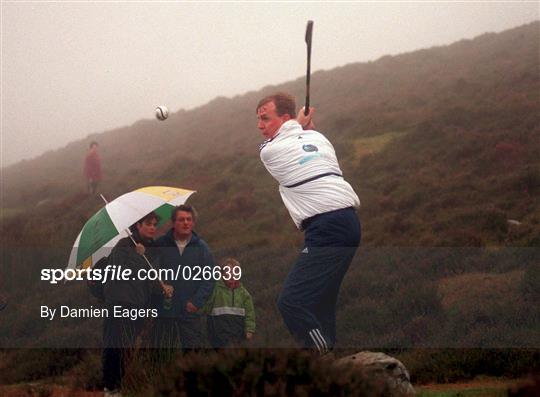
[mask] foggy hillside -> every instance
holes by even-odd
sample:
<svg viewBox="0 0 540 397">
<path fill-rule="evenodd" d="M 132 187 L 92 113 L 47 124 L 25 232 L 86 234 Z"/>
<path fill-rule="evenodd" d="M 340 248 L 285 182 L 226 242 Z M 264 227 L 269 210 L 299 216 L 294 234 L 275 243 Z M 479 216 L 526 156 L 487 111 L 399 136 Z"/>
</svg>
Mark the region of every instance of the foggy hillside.
<svg viewBox="0 0 540 397">
<path fill-rule="evenodd" d="M 334 144 L 345 177 L 353 186 L 361 199 L 362 246 L 343 284 L 338 316 L 344 343 L 356 346 L 409 346 L 415 343 L 443 348 L 449 342 L 468 347 L 502 346 L 511 347 L 538 346 L 539 309 L 530 303 L 538 300 L 540 225 L 540 128 L 539 21 L 498 34 L 487 34 L 457 43 L 315 73 L 312 77 L 312 104 L 317 108 L 316 125 Z M 103 205 L 100 198 L 85 195 L 81 163 L 90 140 L 100 142 L 105 178 L 100 190 L 110 199 L 132 189 L 148 185 L 168 185 L 197 190 L 190 200 L 201 212 L 196 228 L 209 244 L 218 259 L 226 255 L 236 255 L 245 266 L 245 281 L 253 295 L 261 323 L 260 341 L 271 344 L 288 338 L 274 305 L 283 280 L 301 244 L 302 234 L 296 230 L 280 199 L 275 181 L 267 174 L 258 157 L 258 144 L 263 140 L 256 128 L 255 106 L 259 98 L 278 89 L 303 97 L 304 77 L 295 81 L 232 98 L 219 98 L 197 109 L 174 113 L 167 121 L 143 120 L 131 126 L 93 136 L 5 169 L 2 176 L 2 277 L 0 281 L 13 303 L 0 324 L 0 333 L 28 343 L 45 341 L 56 332 L 63 337 L 90 340 L 95 329 L 82 321 L 55 331 L 53 326 L 27 327 L 35 321 L 37 299 L 56 305 L 67 301 L 90 304 L 84 285 L 75 283 L 53 287 L 38 280 L 39 269 L 45 266 L 62 266 L 83 223 Z"/>
<path fill-rule="evenodd" d="M 337 147 L 348 146 L 360 138 L 379 135 L 395 131 L 408 131 L 427 123 L 459 127 L 466 131 L 486 134 L 486 139 L 491 139 L 495 130 L 530 131 L 538 126 L 538 27 L 537 22 L 498 34 L 485 34 L 473 40 L 464 40 L 449 46 L 432 48 L 402 55 L 384 57 L 374 62 L 348 65 L 328 71 L 317 72 L 312 77 L 312 101 L 317 110 L 317 127 L 330 137 Z M 134 172 L 159 174 L 180 164 L 209 163 L 230 156 L 257 158 L 257 145 L 262 139 L 256 128 L 254 108 L 259 98 L 270 92 L 281 90 L 292 92 L 301 102 L 304 92 L 304 77 L 298 80 L 232 98 L 217 98 L 206 105 L 189 111 L 177 111 L 165 122 L 142 120 L 128 127 L 93 135 L 84 140 L 71 143 L 61 149 L 48 152 L 36 159 L 24 161 L 3 170 L 4 207 L 11 207 L 22 200 L 35 203 L 46 198 L 79 191 L 82 185 L 81 163 L 89 142 L 96 139 L 100 143 L 108 191 L 114 192 L 119 179 L 129 178 Z M 242 78 L 240 69 L 238 76 L 223 76 L 223 78 Z M 160 183 L 159 176 L 153 183 Z"/>
</svg>

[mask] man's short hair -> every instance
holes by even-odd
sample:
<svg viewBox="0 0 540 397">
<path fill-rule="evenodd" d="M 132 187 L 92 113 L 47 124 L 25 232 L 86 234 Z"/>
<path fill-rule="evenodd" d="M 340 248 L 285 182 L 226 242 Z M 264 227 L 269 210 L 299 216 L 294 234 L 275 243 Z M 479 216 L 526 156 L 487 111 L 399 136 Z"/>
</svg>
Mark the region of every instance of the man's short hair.
<svg viewBox="0 0 540 397">
<path fill-rule="evenodd" d="M 95 144 L 95 146 L 99 146 L 97 142 L 96 141 L 92 141 L 89 146 L 89 148 L 92 148 Z"/>
<path fill-rule="evenodd" d="M 193 218 L 193 221 L 197 221 L 196 220 L 198 216 L 197 212 L 194 206 L 188 205 L 183 204 L 183 205 L 176 206 L 173 210 L 171 214 L 171 221 L 174 223 L 176 219 L 177 212 L 182 211 L 191 213 Z"/>
<path fill-rule="evenodd" d="M 292 119 L 296 118 L 296 104 L 294 96 L 284 92 L 278 92 L 271 95 L 267 96 L 260 100 L 256 108 L 256 112 L 264 105 L 270 102 L 274 103 L 276 107 L 276 112 L 278 116 L 282 116 L 287 113 Z"/>
</svg>

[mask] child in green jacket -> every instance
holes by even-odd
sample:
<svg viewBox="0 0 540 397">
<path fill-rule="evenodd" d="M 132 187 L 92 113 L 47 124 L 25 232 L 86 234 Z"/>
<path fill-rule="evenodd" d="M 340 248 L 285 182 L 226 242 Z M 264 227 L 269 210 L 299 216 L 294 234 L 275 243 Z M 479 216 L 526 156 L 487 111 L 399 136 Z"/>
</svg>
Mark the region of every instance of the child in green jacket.
<svg viewBox="0 0 540 397">
<path fill-rule="evenodd" d="M 221 265 L 221 270 L 222 278 L 215 283 L 214 289 L 204 308 L 204 312 L 208 314 L 207 321 L 208 335 L 212 348 L 220 348 L 240 346 L 245 342 L 251 340 L 255 331 L 255 316 L 253 302 L 250 294 L 239 280 L 235 280 L 240 271 L 240 263 L 236 260 L 232 258 L 226 258 Z"/>
</svg>

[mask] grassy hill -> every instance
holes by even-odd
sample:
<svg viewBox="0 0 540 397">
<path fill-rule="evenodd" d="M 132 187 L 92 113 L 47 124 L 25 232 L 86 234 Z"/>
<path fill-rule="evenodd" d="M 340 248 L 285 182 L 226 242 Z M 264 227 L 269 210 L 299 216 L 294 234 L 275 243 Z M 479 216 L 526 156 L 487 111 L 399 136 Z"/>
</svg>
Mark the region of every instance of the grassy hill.
<svg viewBox="0 0 540 397">
<path fill-rule="evenodd" d="M 354 64 L 313 74 L 313 97 L 317 111 L 317 126 L 335 145 L 345 175 L 358 192 L 362 202 L 361 214 L 365 225 L 364 245 L 466 245 L 488 245 L 537 246 L 539 241 L 539 210 L 536 199 L 540 178 L 538 45 L 538 22 L 498 34 L 486 34 L 474 39 L 361 64 Z M 257 234 L 256 244 L 285 234 L 284 240 L 294 239 L 295 233 L 280 202 L 273 180 L 266 173 L 258 159 L 257 145 L 262 139 L 255 127 L 254 107 L 260 97 L 275 90 L 286 90 L 302 98 L 303 78 L 292 82 L 231 98 L 219 98 L 200 108 L 175 113 L 165 122 L 142 120 L 129 127 L 94 135 L 60 149 L 4 169 L 2 185 L 4 218 L 11 212 L 27 208 L 48 213 L 57 209 L 66 215 L 83 210 L 84 217 L 93 212 L 100 203 L 87 203 L 76 194 L 83 190 L 81 165 L 88 141 L 95 139 L 100 142 L 106 179 L 102 191 L 110 198 L 142 185 L 168 184 L 199 190 L 193 202 L 201 207 L 205 234 L 215 244 L 226 247 L 230 244 L 219 232 L 225 217 L 216 215 L 224 211 L 236 221 L 231 225 L 237 242 L 244 245 Z M 517 230 L 509 230 L 505 219 L 517 219 L 525 224 Z M 80 221 L 61 238 L 75 235 Z M 41 202 L 44 208 L 34 209 Z"/>
<path fill-rule="evenodd" d="M 540 317 L 537 306 L 540 277 L 540 128 L 539 21 L 497 34 L 488 34 L 453 44 L 314 73 L 311 80 L 317 127 L 333 142 L 346 178 L 360 195 L 363 245 L 345 280 L 340 299 L 338 318 L 341 347 L 539 347 L 538 333 Z M 291 344 L 274 305 L 282 282 L 302 240 L 280 200 L 275 181 L 265 171 L 258 157 L 257 145 L 262 139 L 256 128 L 255 106 L 259 98 L 273 91 L 286 90 L 302 98 L 304 78 L 232 98 L 218 98 L 196 109 L 176 112 L 165 122 L 142 120 L 128 127 L 102 133 L 2 170 L 2 287 L 12 299 L 0 322 L 0 345 L 15 340 L 22 344 L 48 341 L 53 334 L 64 338 L 97 340 L 99 333 L 91 322 L 82 321 L 59 327 L 36 320 L 36 299 L 52 305 L 90 302 L 83 285 L 50 286 L 38 280 L 40 267 L 62 267 L 75 237 L 86 220 L 102 205 L 99 198 L 86 196 L 83 192 L 82 161 L 89 140 L 99 140 L 105 174 L 102 190 L 109 199 L 144 185 L 170 185 L 198 190 L 190 201 L 198 207 L 201 217 L 197 227 L 218 256 L 237 255 L 245 267 L 245 285 L 253 292 L 259 321 L 258 343 L 267 347 Z"/>
</svg>

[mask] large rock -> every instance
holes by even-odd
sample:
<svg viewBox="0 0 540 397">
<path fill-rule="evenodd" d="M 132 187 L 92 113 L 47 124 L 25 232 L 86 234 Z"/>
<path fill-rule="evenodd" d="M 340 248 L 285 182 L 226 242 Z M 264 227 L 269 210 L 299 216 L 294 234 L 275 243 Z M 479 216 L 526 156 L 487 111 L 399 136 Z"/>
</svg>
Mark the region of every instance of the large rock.
<svg viewBox="0 0 540 397">
<path fill-rule="evenodd" d="M 351 367 L 359 369 L 371 379 L 375 380 L 379 379 L 385 383 L 392 397 L 396 397 L 415 396 L 415 391 L 410 381 L 409 373 L 403 364 L 399 360 L 380 352 L 366 352 L 361 352 L 339 359 L 334 362 L 335 366 Z"/>
</svg>

